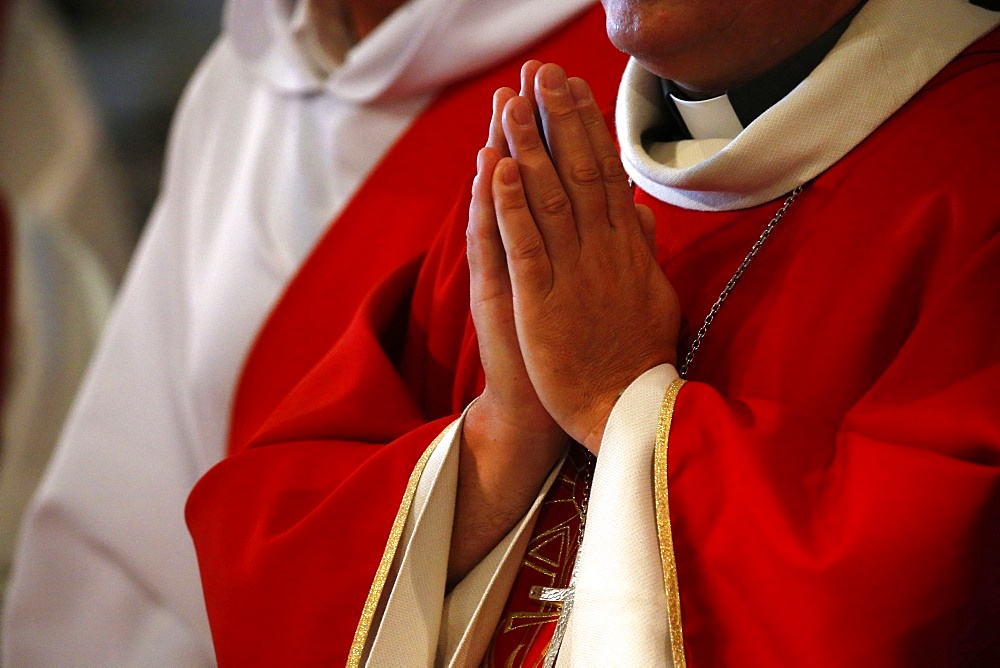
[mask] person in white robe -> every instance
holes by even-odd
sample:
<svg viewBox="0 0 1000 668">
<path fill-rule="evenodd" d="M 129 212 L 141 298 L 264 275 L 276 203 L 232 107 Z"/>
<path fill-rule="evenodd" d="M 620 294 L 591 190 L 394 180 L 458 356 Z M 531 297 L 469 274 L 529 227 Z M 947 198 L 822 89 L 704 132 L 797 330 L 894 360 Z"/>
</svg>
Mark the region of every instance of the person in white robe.
<svg viewBox="0 0 1000 668">
<path fill-rule="evenodd" d="M 500 4 L 478 0 L 409 0 L 356 42 L 329 0 L 233 0 L 226 5 L 223 32 L 191 80 L 174 119 L 161 194 L 128 273 L 109 324 L 25 524 L 3 618 L 3 665 L 212 665 L 214 657 L 195 556 L 182 514 L 189 491 L 201 475 L 224 455 L 233 391 L 245 356 L 263 321 L 300 264 L 385 152 L 445 86 L 512 55 L 594 1 L 509 0 Z"/>
</svg>

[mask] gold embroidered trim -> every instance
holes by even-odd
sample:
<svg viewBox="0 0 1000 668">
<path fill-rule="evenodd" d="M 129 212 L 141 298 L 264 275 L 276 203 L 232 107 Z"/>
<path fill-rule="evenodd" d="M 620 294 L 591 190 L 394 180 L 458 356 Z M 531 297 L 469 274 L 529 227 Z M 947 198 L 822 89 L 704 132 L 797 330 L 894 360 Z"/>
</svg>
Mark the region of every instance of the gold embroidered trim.
<svg viewBox="0 0 1000 668">
<path fill-rule="evenodd" d="M 350 668 L 358 668 L 360 664 L 378 605 L 407 520 L 420 479 L 430 457 L 443 438 L 457 423 L 453 423 L 438 435 L 421 456 L 410 476 L 400 506 L 393 523 L 385 549 L 367 598 L 354 637 L 346 665 Z"/>
<path fill-rule="evenodd" d="M 668 496 L 667 463 L 668 443 L 674 408 L 678 394 L 685 381 L 678 377 L 669 386 L 665 395 L 661 409 L 654 453 L 654 472 L 655 506 L 661 559 L 668 610 L 672 660 L 674 668 L 686 668 L 686 663 L 680 605 L 679 587 L 673 545 Z"/>
</svg>

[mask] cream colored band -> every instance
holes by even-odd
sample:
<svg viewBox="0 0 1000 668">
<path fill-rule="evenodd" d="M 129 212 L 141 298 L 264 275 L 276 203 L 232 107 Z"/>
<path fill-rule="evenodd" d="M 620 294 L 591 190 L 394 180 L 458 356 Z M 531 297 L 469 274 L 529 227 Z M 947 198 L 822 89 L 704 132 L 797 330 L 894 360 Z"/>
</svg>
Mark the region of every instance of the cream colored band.
<svg viewBox="0 0 1000 668">
<path fill-rule="evenodd" d="M 686 663 L 681 615 L 679 587 L 673 543 L 669 505 L 668 482 L 668 445 L 675 404 L 679 392 L 685 381 L 679 378 L 671 383 L 666 392 L 661 409 L 654 453 L 654 482 L 656 517 L 669 621 L 672 657 L 675 668 L 686 668 Z"/>
<path fill-rule="evenodd" d="M 395 517 L 385 549 L 367 598 L 354 636 L 347 663 L 348 668 L 357 668 L 361 663 L 374 618 L 393 563 L 416 492 L 421 476 L 428 461 L 443 437 L 451 431 L 457 421 L 439 435 L 422 454 L 409 477 L 400 506 Z"/>
</svg>

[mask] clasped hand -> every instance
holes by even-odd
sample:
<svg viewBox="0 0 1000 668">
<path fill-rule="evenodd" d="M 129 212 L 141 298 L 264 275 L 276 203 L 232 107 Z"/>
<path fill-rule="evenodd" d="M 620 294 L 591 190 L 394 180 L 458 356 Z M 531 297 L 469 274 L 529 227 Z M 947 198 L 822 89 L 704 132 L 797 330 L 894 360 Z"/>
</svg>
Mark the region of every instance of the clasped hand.
<svg viewBox="0 0 1000 668">
<path fill-rule="evenodd" d="M 566 434 L 597 454 L 608 416 L 623 390 L 643 372 L 661 363 L 675 361 L 680 312 L 676 294 L 655 261 L 654 220 L 648 208 L 636 205 L 614 142 L 586 81 L 567 77 L 560 67 L 535 61 L 524 65 L 521 95 L 509 88 L 496 91 L 488 145 L 480 151 L 467 235 L 471 282 L 471 305 L 487 381 L 476 410 L 490 413 L 490 423 L 503 424 L 509 433 L 522 433 L 526 441 L 541 438 L 561 449 Z"/>
</svg>

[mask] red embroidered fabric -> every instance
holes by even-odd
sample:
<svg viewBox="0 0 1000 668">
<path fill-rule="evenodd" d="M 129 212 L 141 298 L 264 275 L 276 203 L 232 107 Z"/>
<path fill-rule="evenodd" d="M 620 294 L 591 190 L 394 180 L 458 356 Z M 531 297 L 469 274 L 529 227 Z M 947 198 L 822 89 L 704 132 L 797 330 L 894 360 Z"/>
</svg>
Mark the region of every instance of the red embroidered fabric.
<svg viewBox="0 0 1000 668">
<path fill-rule="evenodd" d="M 557 478 L 546 495 L 520 569 L 483 662 L 482 666 L 542 666 L 563 604 L 533 600 L 530 595 L 531 587 L 565 588 L 569 586 L 580 543 L 587 500 L 593 473 L 594 457 L 580 445 L 573 444 Z"/>
</svg>

